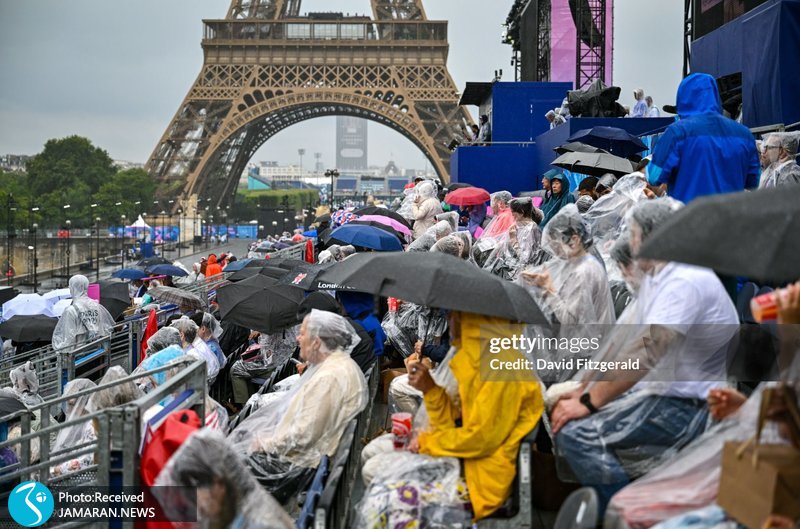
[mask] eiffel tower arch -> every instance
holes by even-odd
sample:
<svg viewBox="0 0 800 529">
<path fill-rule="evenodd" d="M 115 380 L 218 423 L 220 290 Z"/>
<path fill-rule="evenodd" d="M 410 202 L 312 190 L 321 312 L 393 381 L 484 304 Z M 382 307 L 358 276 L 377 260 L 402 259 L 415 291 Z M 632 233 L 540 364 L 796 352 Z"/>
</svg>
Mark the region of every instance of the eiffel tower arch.
<svg viewBox="0 0 800 529">
<path fill-rule="evenodd" d="M 457 89 L 446 67 L 449 50 L 446 21 L 428 21 L 421 0 L 371 0 L 373 17 L 344 17 L 328 13 L 299 17 L 300 0 L 232 0 L 225 20 L 204 20 L 203 48 L 204 66 L 148 161 L 146 168 L 158 184 L 160 196 L 211 198 L 216 205 L 228 204 L 235 194 L 240 175 L 255 152 L 276 133 L 299 122 L 318 117 L 338 115 L 358 116 L 388 126 L 407 137 L 424 153 L 443 181 L 449 181 L 450 141 L 461 136 L 460 127 L 473 123 L 470 116 L 458 103 Z"/>
</svg>

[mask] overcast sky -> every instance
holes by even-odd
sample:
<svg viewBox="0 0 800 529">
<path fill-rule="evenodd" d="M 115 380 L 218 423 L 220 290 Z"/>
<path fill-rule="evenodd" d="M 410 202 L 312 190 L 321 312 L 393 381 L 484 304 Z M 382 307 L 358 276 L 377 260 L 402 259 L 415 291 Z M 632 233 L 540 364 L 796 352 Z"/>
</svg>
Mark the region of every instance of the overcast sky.
<svg viewBox="0 0 800 529">
<path fill-rule="evenodd" d="M 132 2 L 100 0 L 0 0 L 0 153 L 36 154 L 47 139 L 75 134 L 86 136 L 116 159 L 145 163 L 202 66 L 202 18 L 223 18 L 230 3 L 226 0 L 139 0 Z M 679 0 L 615 0 L 615 35 L 614 84 L 623 87 L 621 102 L 630 105 L 631 91 L 640 86 L 653 96 L 658 106 L 674 101 L 674 95 L 681 76 L 683 2 Z M 427 0 L 425 6 L 429 19 L 448 19 L 450 47 L 449 68 L 460 90 L 467 81 L 490 81 L 495 69 L 504 69 L 504 80 L 513 80 L 509 47 L 500 43 L 502 27 L 513 0 Z M 313 152 L 321 152 L 326 167 L 335 164 L 335 118 L 319 118 L 290 127 L 269 140 L 254 157 L 254 161 L 275 160 L 285 164 L 298 163 L 297 148 L 308 149 L 304 164 L 310 166 Z M 386 127 L 370 123 L 370 164 L 385 164 L 391 157 L 404 167 L 425 167 L 424 157 L 408 140 Z M 304 0 L 303 11 L 337 11 L 370 14 L 369 0 Z"/>
</svg>

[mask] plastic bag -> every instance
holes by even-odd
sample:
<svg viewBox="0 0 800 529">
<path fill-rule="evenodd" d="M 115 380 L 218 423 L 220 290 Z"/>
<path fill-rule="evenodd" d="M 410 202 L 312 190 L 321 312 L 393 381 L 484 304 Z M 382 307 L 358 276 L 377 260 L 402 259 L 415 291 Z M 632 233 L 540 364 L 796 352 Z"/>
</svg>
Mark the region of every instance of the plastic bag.
<svg viewBox="0 0 800 529">
<path fill-rule="evenodd" d="M 158 498 L 167 515 L 174 519 L 188 519 L 179 512 L 197 512 L 199 527 L 215 527 L 225 521 L 223 513 L 230 513 L 234 519 L 227 524 L 245 529 L 255 528 L 264 529 L 289 529 L 294 527 L 294 522 L 272 496 L 261 488 L 220 433 L 209 429 L 202 429 L 191 435 L 172 457 L 156 479 L 156 487 L 171 487 L 161 489 L 156 493 L 166 495 Z M 195 524 L 180 524 L 181 527 L 187 527 Z"/>
<path fill-rule="evenodd" d="M 367 529 L 406 527 L 412 524 L 428 528 L 467 528 L 472 526 L 468 495 L 466 485 L 460 476 L 459 460 L 452 458 L 436 458 L 408 453 L 392 458 L 393 464 L 387 465 L 375 475 L 364 494 L 364 498 L 357 508 L 356 528 Z M 379 454 L 374 457 L 381 458 L 388 454 Z"/>
</svg>

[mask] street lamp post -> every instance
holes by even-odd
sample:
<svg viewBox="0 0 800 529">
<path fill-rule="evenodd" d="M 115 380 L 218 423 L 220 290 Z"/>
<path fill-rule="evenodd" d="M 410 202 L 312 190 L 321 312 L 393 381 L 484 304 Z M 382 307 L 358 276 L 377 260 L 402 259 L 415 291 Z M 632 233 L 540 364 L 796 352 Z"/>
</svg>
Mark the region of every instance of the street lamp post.
<svg viewBox="0 0 800 529">
<path fill-rule="evenodd" d="M 34 293 L 38 293 L 38 283 L 37 270 L 38 266 L 37 243 L 37 234 L 38 224 L 34 222 L 31 226 L 33 241 L 32 249 L 33 251 L 33 285 Z"/>
<path fill-rule="evenodd" d="M 330 209 L 333 210 L 334 204 L 334 179 L 339 177 L 341 175 L 337 169 L 330 169 L 325 172 L 325 176 L 330 178 L 330 195 L 329 197 Z"/>
<path fill-rule="evenodd" d="M 176 240 L 177 246 L 178 258 L 179 260 L 181 256 L 182 234 L 182 229 L 185 223 L 185 214 L 182 208 L 177 209 L 178 222 L 177 241 Z"/>
<path fill-rule="evenodd" d="M 273 231 L 273 236 L 276 235 L 277 235 L 277 230 L 278 222 L 276 221 L 272 221 Z"/>
<path fill-rule="evenodd" d="M 121 264 L 121 268 L 125 269 L 126 243 L 126 215 L 122 213 L 121 217 L 122 227 L 122 239 Z"/>
<path fill-rule="evenodd" d="M 95 218 L 95 222 L 96 244 L 96 254 L 97 258 L 96 267 L 96 281 L 99 282 L 100 278 L 100 223 L 101 219 L 99 216 Z"/>
<path fill-rule="evenodd" d="M 67 219 L 65 222 L 66 226 L 66 271 L 65 275 L 68 281 L 70 275 L 70 258 L 71 250 L 70 246 L 71 232 L 71 220 Z"/>
<path fill-rule="evenodd" d="M 11 285 L 11 281 L 13 274 L 12 256 L 13 252 L 13 240 L 16 236 L 14 225 L 14 213 L 16 210 L 16 202 L 11 193 L 9 193 L 7 207 L 7 234 L 6 232 L 7 256 L 6 267 L 5 271 L 8 285 Z"/>
<path fill-rule="evenodd" d="M 95 216 L 94 214 L 98 206 L 97 202 L 90 205 L 90 215 L 89 219 L 90 223 L 90 227 L 93 223 L 93 219 Z M 89 251 L 91 264 L 99 267 L 99 252 L 98 250 L 97 254 L 96 259 L 98 263 L 95 263 L 95 259 L 92 258 L 91 241 L 90 237 L 89 243 L 90 253 Z M 99 249 L 99 244 L 97 248 Z"/>
</svg>

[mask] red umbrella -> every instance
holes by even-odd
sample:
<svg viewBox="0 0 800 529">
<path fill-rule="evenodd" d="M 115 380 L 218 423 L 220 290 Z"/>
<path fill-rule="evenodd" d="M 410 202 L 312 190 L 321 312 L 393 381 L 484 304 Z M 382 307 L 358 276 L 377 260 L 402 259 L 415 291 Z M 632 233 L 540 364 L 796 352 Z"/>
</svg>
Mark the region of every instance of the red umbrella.
<svg viewBox="0 0 800 529">
<path fill-rule="evenodd" d="M 485 189 L 474 187 L 467 187 L 458 189 L 447 194 L 445 198 L 445 202 L 452 205 L 461 206 L 466 206 L 484 204 L 490 200 L 490 195 Z"/>
</svg>

